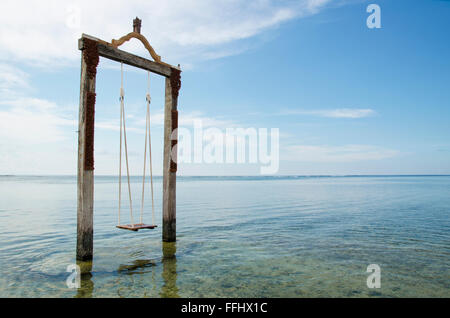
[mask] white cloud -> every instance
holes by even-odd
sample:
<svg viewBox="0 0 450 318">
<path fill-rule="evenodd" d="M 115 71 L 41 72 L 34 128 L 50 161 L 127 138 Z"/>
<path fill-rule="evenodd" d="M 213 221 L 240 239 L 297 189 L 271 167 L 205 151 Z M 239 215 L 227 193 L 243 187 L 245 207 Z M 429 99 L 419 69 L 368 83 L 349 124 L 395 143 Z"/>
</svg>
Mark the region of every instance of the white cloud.
<svg viewBox="0 0 450 318">
<path fill-rule="evenodd" d="M 374 115 L 377 113 L 371 109 L 361 109 L 343 108 L 340 109 L 335 109 L 313 110 L 290 110 L 282 112 L 281 115 L 307 115 L 323 117 L 332 118 L 360 118 L 369 117 Z"/>
<path fill-rule="evenodd" d="M 318 113 L 318 115 L 320 115 L 324 117 L 341 118 L 361 118 L 371 116 L 375 114 L 375 111 L 371 109 L 337 109 L 333 110 L 326 110 Z"/>
<path fill-rule="evenodd" d="M 28 74 L 17 68 L 13 66 L 8 64 L 0 63 L 0 92 L 1 96 L 13 96 L 17 95 L 17 91 L 24 91 L 29 89 L 28 78 Z"/>
<path fill-rule="evenodd" d="M 74 121 L 67 119 L 61 117 L 50 113 L 27 111 L 23 109 L 7 111 L 0 111 L 0 137 L 2 140 L 0 143 L 23 142 L 24 144 L 31 143 L 46 143 L 58 141 L 65 139 L 65 131 L 60 127 L 65 126 L 74 126 Z"/>
<path fill-rule="evenodd" d="M 76 123 L 59 112 L 60 108 L 53 102 L 43 99 L 27 96 L 31 88 L 29 81 L 29 75 L 25 72 L 17 68 L 4 64 L 0 64 L 0 70 L 2 73 L 0 77 L 0 92 L 3 96 L 0 100 L 0 143 L 4 144 L 8 142 L 23 142 L 42 143 L 62 140 L 64 133 L 60 126 L 74 126 Z"/>
<path fill-rule="evenodd" d="M 291 161 L 302 162 L 329 163 L 338 163 L 349 162 L 364 161 L 381 160 L 391 158 L 396 156 L 400 153 L 396 150 L 395 150 L 369 145 L 355 145 L 333 146 L 296 145 L 286 147 L 286 155 L 282 159 Z"/>
<path fill-rule="evenodd" d="M 64 174 L 73 173 L 76 162 L 75 121 L 59 114 L 58 110 L 52 108 L 52 111 L 45 110 L 46 105 L 52 104 L 45 100 L 22 98 L 23 104 L 19 104 L 19 100 L 11 101 L 10 105 L 5 102 L 0 103 L 0 174 L 49 174 L 60 173 Z"/>
<path fill-rule="evenodd" d="M 179 119 L 179 126 L 185 128 L 192 128 L 195 123 L 201 123 L 202 127 L 205 128 L 211 127 L 224 128 L 235 127 L 236 123 L 230 120 L 216 118 L 208 116 L 200 112 L 180 112 Z M 139 133 L 145 133 L 145 120 L 140 116 L 127 115 L 126 122 L 127 131 L 131 131 Z M 95 127 L 99 129 L 119 131 L 120 129 L 120 125 L 119 118 L 116 120 L 103 121 L 101 120 L 96 122 Z M 151 114 L 151 127 L 164 125 L 164 111 L 158 111 Z"/>
<path fill-rule="evenodd" d="M 214 127 L 220 128 L 231 127 L 235 127 L 236 123 L 230 120 L 216 118 L 205 115 L 200 112 L 190 112 L 192 113 L 182 114 L 181 112 L 179 122 L 180 127 L 184 127 L 193 126 L 195 122 L 201 121 L 203 128 Z"/>
<path fill-rule="evenodd" d="M 60 142 L 64 140 L 68 140 L 75 135 L 75 128 L 76 122 L 66 114 L 61 112 L 62 107 L 50 101 L 28 96 L 32 88 L 29 82 L 29 75 L 21 70 L 8 65 L 0 64 L 0 69 L 2 73 L 0 77 L 0 91 L 3 97 L 0 101 L 0 174 L 32 173 L 49 172 L 59 164 L 72 162 L 72 166 L 66 166 L 66 170 L 59 170 L 60 173 L 67 173 L 72 168 L 74 161 L 73 151 L 64 151 L 68 145 Z"/>
<path fill-rule="evenodd" d="M 84 32 L 108 40 L 119 37 L 131 31 L 131 20 L 137 15 L 143 19 L 143 31 L 159 54 L 169 62 L 189 63 L 192 59 L 230 54 L 237 51 L 227 46 L 238 40 L 251 38 L 286 21 L 318 12 L 329 0 L 274 1 L 270 0 L 257 0 L 253 1 L 241 0 L 203 0 L 191 1 L 173 0 L 159 1 L 153 0 L 115 1 L 100 0 L 96 1 L 16 0 L 2 0 L 0 15 L 2 26 L 0 30 L 0 60 L 23 60 L 34 63 L 47 63 L 52 64 L 65 63 L 79 57 L 76 40 Z M 140 43 L 126 44 L 140 53 L 145 54 Z"/>
</svg>

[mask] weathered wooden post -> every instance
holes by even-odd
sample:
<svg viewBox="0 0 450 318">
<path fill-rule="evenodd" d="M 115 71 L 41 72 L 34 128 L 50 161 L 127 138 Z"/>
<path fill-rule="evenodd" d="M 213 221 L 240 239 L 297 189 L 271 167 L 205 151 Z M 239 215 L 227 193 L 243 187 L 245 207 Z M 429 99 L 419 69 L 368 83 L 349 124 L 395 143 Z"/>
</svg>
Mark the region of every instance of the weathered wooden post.
<svg viewBox="0 0 450 318">
<path fill-rule="evenodd" d="M 88 39 L 84 39 L 82 51 L 79 115 L 78 144 L 78 160 L 77 207 L 77 251 L 76 256 L 77 260 L 86 261 L 92 260 L 93 254 L 93 210 L 94 188 L 94 134 L 95 104 L 96 96 L 95 92 L 96 76 L 96 70 L 99 60 L 97 43 Z"/>
<path fill-rule="evenodd" d="M 172 68 L 170 77 L 165 80 L 165 104 L 164 137 L 163 188 L 163 229 L 162 238 L 164 242 L 172 242 L 176 241 L 176 183 L 177 161 L 178 118 L 177 103 L 179 90 L 181 85 L 180 74 L 179 70 Z"/>
</svg>

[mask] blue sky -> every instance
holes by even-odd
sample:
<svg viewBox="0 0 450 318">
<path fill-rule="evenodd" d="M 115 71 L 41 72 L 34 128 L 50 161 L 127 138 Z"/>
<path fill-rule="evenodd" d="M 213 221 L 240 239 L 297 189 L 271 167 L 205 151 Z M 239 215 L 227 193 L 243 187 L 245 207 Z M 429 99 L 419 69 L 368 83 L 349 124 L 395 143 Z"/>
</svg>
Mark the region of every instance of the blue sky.
<svg viewBox="0 0 450 318">
<path fill-rule="evenodd" d="M 109 40 L 130 32 L 132 19 L 137 15 L 143 19 L 143 33 L 166 62 L 174 64 L 180 63 L 183 70 L 179 103 L 180 124 L 189 127 L 194 119 L 202 119 L 207 125 L 218 127 L 259 127 L 280 128 L 280 174 L 450 174 L 450 45 L 447 36 L 450 29 L 450 1 L 431 0 L 404 1 L 352 1 L 305 0 L 305 1 L 167 1 L 162 7 L 151 1 L 118 1 L 103 8 L 101 0 L 91 13 L 85 0 L 68 4 L 50 1 L 2 1 L 2 26 L 0 27 L 0 90 L 4 100 L 0 102 L 0 174 L 76 174 L 77 128 L 80 58 L 75 41 L 83 32 Z M 96 174 L 116 174 L 118 169 L 119 64 L 101 60 L 97 77 L 96 142 Z M 128 115 L 132 173 L 141 174 L 145 106 L 146 73 L 125 66 L 126 111 Z M 162 125 L 161 125 L 165 81 L 155 75 L 151 77 L 154 165 L 156 174 L 161 174 Z M 259 173 L 258 165 L 180 164 L 180 173 L 185 175 L 246 175 Z M 370 15 L 365 10 L 371 2 L 381 6 L 381 29 L 367 29 L 366 19 Z M 123 48 L 141 55 L 146 55 L 139 43 L 129 43 Z M 95 16 L 101 6 L 102 17 Z"/>
</svg>

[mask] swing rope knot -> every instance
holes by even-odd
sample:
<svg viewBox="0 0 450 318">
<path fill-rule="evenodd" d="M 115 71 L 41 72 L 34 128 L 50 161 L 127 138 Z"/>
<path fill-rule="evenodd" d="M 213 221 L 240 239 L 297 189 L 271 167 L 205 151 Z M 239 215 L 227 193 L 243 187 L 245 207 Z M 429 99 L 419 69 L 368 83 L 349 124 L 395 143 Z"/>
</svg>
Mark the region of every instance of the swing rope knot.
<svg viewBox="0 0 450 318">
<path fill-rule="evenodd" d="M 120 92 L 119 101 L 123 101 L 124 99 L 124 89 L 122 88 L 120 88 Z"/>
<path fill-rule="evenodd" d="M 147 94 L 146 97 L 146 101 L 149 103 L 151 103 L 151 98 L 150 94 Z"/>
</svg>

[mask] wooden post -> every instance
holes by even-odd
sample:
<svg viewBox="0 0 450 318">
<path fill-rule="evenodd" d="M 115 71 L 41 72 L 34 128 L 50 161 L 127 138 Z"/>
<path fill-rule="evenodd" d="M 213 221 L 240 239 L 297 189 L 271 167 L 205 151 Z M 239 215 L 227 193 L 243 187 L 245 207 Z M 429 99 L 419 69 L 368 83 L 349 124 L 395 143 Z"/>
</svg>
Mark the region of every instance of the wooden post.
<svg viewBox="0 0 450 318">
<path fill-rule="evenodd" d="M 164 142 L 163 183 L 163 225 L 162 238 L 164 242 L 176 242 L 176 195 L 177 147 L 177 139 L 178 117 L 177 107 L 178 93 L 181 84 L 180 79 L 180 71 L 173 68 L 171 76 L 165 80 L 165 97 Z"/>
<path fill-rule="evenodd" d="M 94 190 L 94 129 L 95 107 L 95 99 L 96 69 L 99 59 L 96 41 L 85 40 L 82 53 L 81 72 L 80 100 L 79 111 L 78 148 L 77 201 L 77 245 L 76 258 L 80 261 L 88 261 L 93 259 L 93 212 Z"/>
</svg>

